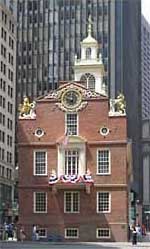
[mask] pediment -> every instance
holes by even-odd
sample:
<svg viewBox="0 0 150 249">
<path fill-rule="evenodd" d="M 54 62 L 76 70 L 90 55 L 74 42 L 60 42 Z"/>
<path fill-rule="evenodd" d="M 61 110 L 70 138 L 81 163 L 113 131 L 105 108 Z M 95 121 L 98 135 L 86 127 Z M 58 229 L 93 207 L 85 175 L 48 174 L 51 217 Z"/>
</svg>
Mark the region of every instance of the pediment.
<svg viewBox="0 0 150 249">
<path fill-rule="evenodd" d="M 89 101 L 95 99 L 107 99 L 107 97 L 101 94 L 86 88 L 86 87 L 83 86 L 82 83 L 76 82 L 61 82 L 61 84 L 59 88 L 50 92 L 46 95 L 43 97 L 38 99 L 39 102 L 44 101 L 50 101 L 54 102 L 57 107 L 61 110 L 65 112 L 77 112 L 83 109 L 87 106 Z"/>
<path fill-rule="evenodd" d="M 49 92 L 45 97 L 44 95 L 44 99 L 53 99 L 58 100 L 56 99 L 60 100 L 63 93 L 66 91 L 73 89 L 78 91 L 82 94 L 82 98 L 86 99 L 97 98 L 107 98 L 107 97 L 101 94 L 86 88 L 87 87 L 84 87 L 81 83 L 75 82 L 67 82 L 62 85 L 56 90 Z"/>
</svg>

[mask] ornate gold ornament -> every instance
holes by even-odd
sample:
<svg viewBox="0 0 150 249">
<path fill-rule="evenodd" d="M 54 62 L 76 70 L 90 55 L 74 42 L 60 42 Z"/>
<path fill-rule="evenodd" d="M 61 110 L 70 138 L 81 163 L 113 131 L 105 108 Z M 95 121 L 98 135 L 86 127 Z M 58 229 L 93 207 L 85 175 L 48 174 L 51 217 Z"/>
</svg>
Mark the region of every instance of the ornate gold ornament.
<svg viewBox="0 0 150 249">
<path fill-rule="evenodd" d="M 34 119 L 36 116 L 35 111 L 36 103 L 34 100 L 31 104 L 29 101 L 29 98 L 28 97 L 24 97 L 23 104 L 20 104 L 19 107 L 19 118 L 25 118 L 23 119 L 27 118 Z"/>
<path fill-rule="evenodd" d="M 126 103 L 124 95 L 121 93 L 116 97 L 118 98 L 114 99 L 110 99 L 110 110 L 109 114 L 112 115 L 126 115 Z"/>
<path fill-rule="evenodd" d="M 123 94 L 121 92 L 117 97 L 116 101 L 115 99 L 116 111 L 117 111 L 123 114 L 124 112 L 125 114 L 126 105 L 125 98 Z"/>
</svg>

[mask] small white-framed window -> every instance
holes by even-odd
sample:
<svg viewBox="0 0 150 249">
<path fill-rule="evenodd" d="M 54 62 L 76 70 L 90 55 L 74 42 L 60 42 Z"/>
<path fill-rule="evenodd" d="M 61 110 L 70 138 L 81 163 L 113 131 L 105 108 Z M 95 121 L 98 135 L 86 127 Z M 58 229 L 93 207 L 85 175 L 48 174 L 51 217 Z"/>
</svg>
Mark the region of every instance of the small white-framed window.
<svg viewBox="0 0 150 249">
<path fill-rule="evenodd" d="M 47 193 L 45 192 L 34 192 L 34 213 L 47 213 Z"/>
<path fill-rule="evenodd" d="M 38 232 L 39 238 L 47 238 L 47 229 L 45 228 L 38 227 Z"/>
<path fill-rule="evenodd" d="M 65 191 L 64 194 L 64 212 L 67 213 L 79 213 L 80 211 L 80 193 L 77 191 Z"/>
<path fill-rule="evenodd" d="M 43 151 L 37 150 L 39 151 L 34 151 L 34 175 L 47 175 L 47 152 L 42 150 Z"/>
<path fill-rule="evenodd" d="M 107 136 L 109 133 L 110 132 L 108 128 L 106 127 L 101 127 L 100 130 L 100 134 L 104 136 Z"/>
<path fill-rule="evenodd" d="M 65 228 L 65 238 L 68 239 L 78 239 L 79 237 L 79 229 L 77 228 Z"/>
<path fill-rule="evenodd" d="M 96 231 L 96 238 L 99 239 L 105 239 L 103 238 L 108 239 L 110 238 L 110 228 L 97 228 Z"/>
<path fill-rule="evenodd" d="M 65 132 L 66 130 L 67 135 L 78 135 L 78 117 L 77 113 L 66 113 Z"/>
<path fill-rule="evenodd" d="M 97 192 L 97 213 L 110 213 L 111 209 L 111 196 L 110 192 Z"/>
<path fill-rule="evenodd" d="M 44 133 L 43 129 L 39 128 L 38 127 L 35 131 L 35 136 L 37 136 L 39 138 L 43 136 L 44 134 Z"/>
<path fill-rule="evenodd" d="M 65 167 L 64 174 L 67 175 L 78 175 L 79 171 L 79 150 L 77 149 L 71 149 L 69 150 L 65 150 Z"/>
<path fill-rule="evenodd" d="M 110 150 L 108 149 L 98 149 L 97 152 L 97 174 L 103 175 L 110 174 Z"/>
</svg>

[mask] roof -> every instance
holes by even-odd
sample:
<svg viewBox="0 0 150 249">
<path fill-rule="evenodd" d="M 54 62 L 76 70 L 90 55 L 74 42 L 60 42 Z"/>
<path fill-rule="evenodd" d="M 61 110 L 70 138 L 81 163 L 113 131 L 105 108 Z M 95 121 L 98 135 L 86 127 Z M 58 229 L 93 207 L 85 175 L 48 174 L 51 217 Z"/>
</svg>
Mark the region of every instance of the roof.
<svg viewBox="0 0 150 249">
<path fill-rule="evenodd" d="M 87 37 L 80 43 L 85 44 L 93 44 L 97 45 L 98 43 L 96 39 L 94 39 L 91 35 L 87 35 L 89 36 Z"/>
</svg>

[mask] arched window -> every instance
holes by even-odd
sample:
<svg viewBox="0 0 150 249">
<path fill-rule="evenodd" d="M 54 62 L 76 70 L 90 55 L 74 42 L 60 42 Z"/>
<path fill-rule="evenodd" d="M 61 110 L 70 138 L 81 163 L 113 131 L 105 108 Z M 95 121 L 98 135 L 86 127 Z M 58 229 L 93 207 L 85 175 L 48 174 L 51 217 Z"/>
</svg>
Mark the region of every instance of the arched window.
<svg viewBox="0 0 150 249">
<path fill-rule="evenodd" d="M 91 57 L 91 48 L 87 48 L 86 51 L 86 59 L 90 59 Z"/>
<path fill-rule="evenodd" d="M 89 90 L 95 91 L 95 77 L 89 73 L 85 73 L 87 74 L 81 76 L 80 81 L 82 81 L 82 82 L 86 88 L 91 89 Z"/>
<path fill-rule="evenodd" d="M 90 90 L 94 90 L 95 92 L 95 77 L 92 75 L 90 75 L 88 79 L 88 87 Z"/>
<path fill-rule="evenodd" d="M 82 75 L 80 79 L 80 80 L 85 87 L 87 88 L 87 79 L 86 75 Z"/>
</svg>

